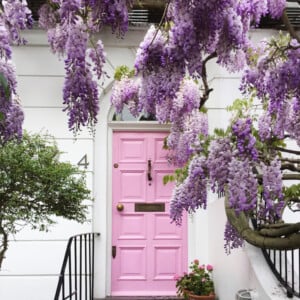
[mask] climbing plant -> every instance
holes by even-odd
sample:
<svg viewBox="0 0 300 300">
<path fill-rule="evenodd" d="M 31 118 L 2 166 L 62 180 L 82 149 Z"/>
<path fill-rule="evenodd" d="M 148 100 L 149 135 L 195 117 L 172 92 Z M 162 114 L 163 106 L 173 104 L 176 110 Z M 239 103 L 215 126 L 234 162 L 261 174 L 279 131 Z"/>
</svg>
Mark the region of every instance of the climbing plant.
<svg viewBox="0 0 300 300">
<path fill-rule="evenodd" d="M 282 212 L 288 207 L 296 213 L 299 211 L 299 185 L 285 186 L 285 180 L 299 180 L 299 96 L 300 40 L 296 32 L 290 24 L 285 11 L 286 0 L 183 0 L 170 0 L 165 2 L 165 12 L 159 25 L 150 27 L 138 49 L 133 72 L 125 67 L 119 69 L 111 100 L 119 113 L 126 104 L 134 115 L 142 113 L 155 116 L 159 123 L 171 123 L 171 129 L 165 145 L 170 151 L 170 159 L 179 169 L 173 177 L 176 181 L 171 208 L 171 219 L 180 225 L 183 209 L 192 212 L 199 208 L 207 208 L 207 186 L 217 193 L 225 193 L 228 222 L 225 229 L 225 242 L 227 250 L 240 246 L 244 240 L 263 248 L 291 249 L 300 247 L 300 223 L 287 224 L 282 221 Z M 95 35 L 106 26 L 111 26 L 113 33 L 123 37 L 128 27 L 128 8 L 136 1 L 122 0 L 48 0 L 39 10 L 39 23 L 47 32 L 52 51 L 64 59 L 66 72 L 63 93 L 63 103 L 69 119 L 69 129 L 76 132 L 83 126 L 95 127 L 99 107 L 99 84 L 104 75 L 105 54 L 103 44 Z M 11 43 L 23 43 L 19 30 L 32 26 L 30 14 L 25 0 L 2 0 L 0 29 L 1 39 L 0 49 L 1 53 L 0 67 L 1 103 L 0 136 L 3 144 L 13 136 L 19 136 L 23 115 L 17 100 L 15 75 L 11 60 Z M 243 72 L 241 87 L 244 99 L 235 102 L 230 109 L 232 117 L 227 127 L 209 134 L 208 121 L 205 105 L 213 91 L 209 85 L 207 64 L 212 60 L 230 72 Z M 249 38 L 249 31 L 259 25 L 261 18 L 266 15 L 275 19 L 281 18 L 288 33 L 254 46 Z M 257 228 L 253 229 L 249 224 L 250 219 L 256 220 Z M 10 122 L 14 118 L 19 122 Z"/>
</svg>

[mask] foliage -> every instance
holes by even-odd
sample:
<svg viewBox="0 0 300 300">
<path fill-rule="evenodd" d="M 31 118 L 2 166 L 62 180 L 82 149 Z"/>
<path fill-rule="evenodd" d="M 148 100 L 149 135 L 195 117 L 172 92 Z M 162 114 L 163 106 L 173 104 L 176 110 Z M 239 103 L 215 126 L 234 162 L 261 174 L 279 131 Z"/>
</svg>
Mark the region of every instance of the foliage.
<svg viewBox="0 0 300 300">
<path fill-rule="evenodd" d="M 188 273 L 186 273 L 181 276 L 175 276 L 177 292 L 177 295 L 186 297 L 187 292 L 191 292 L 196 295 L 209 295 L 214 294 L 214 285 L 213 281 L 212 276 L 213 267 L 209 264 L 205 265 L 200 265 L 199 260 L 195 259 L 191 264 L 189 268 L 192 270 Z"/>
<path fill-rule="evenodd" d="M 300 48 L 299 40 L 291 39 L 287 34 L 281 34 L 268 42 L 264 41 L 257 46 L 252 44 L 247 35 L 251 23 L 258 23 L 260 18 L 267 13 L 275 18 L 281 16 L 286 1 L 260 1 L 260 5 L 255 1 L 216 1 L 221 10 L 202 1 L 185 3 L 174 0 L 167 7 L 168 21 L 169 26 L 149 29 L 138 50 L 135 65 L 137 78 L 127 78 L 126 89 L 119 81 L 115 84 L 112 96 L 112 104 L 119 108 L 131 101 L 130 97 L 122 98 L 123 90 L 128 96 L 134 86 L 134 100 L 131 105 L 136 104 L 136 111 L 155 114 L 158 121 L 162 123 L 171 123 L 171 129 L 166 143 L 170 153 L 170 161 L 182 170 L 164 178 L 165 183 L 175 179 L 176 185 L 173 194 L 170 211 L 172 221 L 180 225 L 183 211 L 194 212 L 197 208 L 207 208 L 207 186 L 220 195 L 226 193 L 226 210 L 229 221 L 225 229 L 225 247 L 228 251 L 243 244 L 244 239 L 260 247 L 266 247 L 262 238 L 275 237 L 271 247 L 291 249 L 300 247 L 300 234 L 293 225 L 284 224 L 289 230 L 282 234 L 282 213 L 287 203 L 300 201 L 298 197 L 291 198 L 285 191 L 284 179 L 299 179 L 298 152 L 300 131 L 299 118 L 299 66 Z M 245 98 L 236 100 L 228 109 L 232 116 L 224 130 L 216 130 L 214 135 L 208 135 L 207 114 L 202 110 L 212 91 L 208 85 L 206 65 L 213 58 L 231 72 L 245 70 L 240 86 Z M 252 229 L 243 222 L 243 231 L 235 221 L 241 217 L 248 219 L 255 218 L 259 228 Z M 286 147 L 293 139 L 298 145 L 291 150 Z M 208 24 L 204 29 L 199 19 Z M 264 228 L 270 229 L 266 234 Z"/>
<path fill-rule="evenodd" d="M 59 156 L 60 152 L 57 146 L 49 137 L 36 134 L 31 135 L 25 132 L 21 141 L 13 140 L 9 141 L 4 146 L 0 147 L 0 231 L 2 242 L 0 245 L 0 267 L 4 256 L 5 249 L 7 249 L 7 240 L 5 243 L 5 238 L 11 234 L 15 234 L 25 226 L 29 226 L 33 229 L 37 229 L 45 232 L 55 221 L 54 217 L 57 216 L 83 223 L 86 219 L 87 208 L 82 201 L 86 199 L 90 199 L 90 192 L 86 187 L 84 174 L 76 167 L 67 162 L 59 162 Z"/>
<path fill-rule="evenodd" d="M 166 2 L 164 18 L 158 27 L 150 27 L 138 49 L 133 71 L 126 67 L 117 69 L 116 80 L 110 100 L 120 114 L 125 104 L 134 116 L 141 114 L 155 116 L 159 123 L 170 123 L 170 132 L 166 142 L 170 153 L 169 160 L 180 169 L 176 174 L 165 178 L 165 182 L 175 179 L 176 183 L 171 208 L 171 219 L 180 225 L 183 210 L 194 212 L 197 208 L 207 208 L 207 186 L 219 194 L 226 193 L 226 211 L 230 225 L 226 226 L 225 234 L 226 244 L 229 249 L 234 245 L 242 245 L 241 240 L 245 239 L 260 247 L 265 247 L 264 238 L 268 240 L 272 236 L 275 242 L 272 247 L 299 248 L 300 242 L 299 223 L 294 225 L 285 224 L 284 235 L 281 226 L 282 212 L 286 205 L 299 204 L 298 193 L 284 187 L 284 179 L 299 180 L 300 130 L 300 38 L 287 21 L 285 25 L 291 35 L 281 34 L 276 38 L 254 45 L 249 37 L 249 30 L 259 24 L 262 17 L 268 15 L 275 19 L 285 15 L 286 0 L 210 0 L 171 0 Z M 63 102 L 69 118 L 69 128 L 76 133 L 84 126 L 95 127 L 99 109 L 99 85 L 104 75 L 105 53 L 101 40 L 96 40 L 97 35 L 106 25 L 111 26 L 112 32 L 123 37 L 128 27 L 128 8 L 132 4 L 131 0 L 96 1 L 88 0 L 49 0 L 40 8 L 39 26 L 47 30 L 49 43 L 53 52 L 64 57 L 66 75 L 63 93 Z M 3 144 L 13 137 L 20 137 L 23 115 L 17 101 L 15 72 L 11 60 L 11 42 L 21 43 L 20 31 L 32 24 L 26 1 L 11 0 L 2 2 L 0 18 L 1 50 L 0 72 L 6 79 L 1 81 L 3 89 L 0 95 L 0 140 Z M 230 109 L 233 115 L 224 131 L 215 131 L 215 135 L 209 135 L 208 118 L 205 107 L 212 90 L 208 81 L 207 65 L 212 59 L 230 72 L 243 72 L 240 88 L 245 98 L 235 102 Z M 256 230 L 248 227 L 250 218 L 255 218 L 260 225 Z M 296 145 L 292 150 L 287 147 L 292 141 Z"/>
<path fill-rule="evenodd" d="M 114 79 L 119 81 L 123 78 L 121 77 L 133 77 L 135 72 L 135 70 L 133 69 L 129 70 L 131 69 L 127 66 L 123 65 L 122 66 L 116 67 L 115 72 Z"/>
</svg>

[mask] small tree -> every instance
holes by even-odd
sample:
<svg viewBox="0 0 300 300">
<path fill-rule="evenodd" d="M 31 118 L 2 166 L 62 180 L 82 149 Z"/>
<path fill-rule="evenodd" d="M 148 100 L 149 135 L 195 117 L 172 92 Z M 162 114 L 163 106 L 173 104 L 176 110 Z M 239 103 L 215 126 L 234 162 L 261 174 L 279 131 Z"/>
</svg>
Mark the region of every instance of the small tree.
<svg viewBox="0 0 300 300">
<path fill-rule="evenodd" d="M 67 162 L 60 162 L 59 159 L 60 152 L 56 144 L 46 136 L 25 133 L 22 140 L 12 140 L 0 147 L 0 268 L 5 257 L 5 253 L 8 247 L 8 235 L 16 233 L 28 224 L 33 229 L 38 229 L 42 231 L 47 231 L 49 226 L 54 223 L 54 216 L 59 216 L 71 220 L 75 220 L 79 222 L 84 222 L 86 218 L 87 207 L 81 202 L 85 199 L 90 199 L 90 192 L 86 187 L 84 173 L 74 166 Z"/>
</svg>

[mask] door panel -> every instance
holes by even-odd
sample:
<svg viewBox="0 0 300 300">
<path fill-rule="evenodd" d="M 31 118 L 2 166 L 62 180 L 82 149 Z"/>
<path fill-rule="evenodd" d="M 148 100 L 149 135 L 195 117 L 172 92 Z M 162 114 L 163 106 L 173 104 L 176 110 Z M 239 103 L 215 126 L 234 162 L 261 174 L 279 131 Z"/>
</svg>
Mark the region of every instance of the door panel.
<svg viewBox="0 0 300 300">
<path fill-rule="evenodd" d="M 164 176 L 171 173 L 173 169 L 166 160 L 166 152 L 163 148 L 164 140 L 167 133 L 155 132 L 115 132 L 113 136 L 113 189 L 112 194 L 113 198 L 112 209 L 112 245 L 116 247 L 115 256 L 112 260 L 112 295 L 176 295 L 174 275 L 186 271 L 187 261 L 187 236 L 186 215 L 180 228 L 170 223 L 169 212 L 170 201 L 173 185 L 169 183 L 164 186 L 163 181 Z M 117 210 L 117 204 L 123 204 L 123 209 Z"/>
</svg>

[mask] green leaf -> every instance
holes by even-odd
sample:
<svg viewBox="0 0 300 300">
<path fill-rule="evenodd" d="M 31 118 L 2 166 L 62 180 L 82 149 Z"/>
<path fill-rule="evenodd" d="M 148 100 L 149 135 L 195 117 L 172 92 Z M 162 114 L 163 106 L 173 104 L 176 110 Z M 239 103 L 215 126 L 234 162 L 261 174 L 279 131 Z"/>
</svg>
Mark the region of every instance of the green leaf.
<svg viewBox="0 0 300 300">
<path fill-rule="evenodd" d="M 114 79 L 119 81 L 125 76 L 130 78 L 134 76 L 135 72 L 134 69 L 130 69 L 128 66 L 124 65 L 120 66 L 118 66 L 115 71 Z"/>
<path fill-rule="evenodd" d="M 220 137 L 224 137 L 226 134 L 224 130 L 220 128 L 215 128 L 214 131 L 215 135 Z"/>
<path fill-rule="evenodd" d="M 200 109 L 200 113 L 201 112 L 206 114 L 208 111 L 208 109 L 204 106 L 203 105 Z"/>
<path fill-rule="evenodd" d="M 170 176 L 169 175 L 165 175 L 163 178 L 163 184 L 165 185 L 169 182 L 169 178 Z"/>
</svg>

